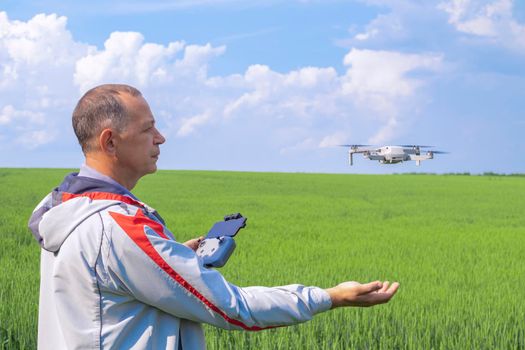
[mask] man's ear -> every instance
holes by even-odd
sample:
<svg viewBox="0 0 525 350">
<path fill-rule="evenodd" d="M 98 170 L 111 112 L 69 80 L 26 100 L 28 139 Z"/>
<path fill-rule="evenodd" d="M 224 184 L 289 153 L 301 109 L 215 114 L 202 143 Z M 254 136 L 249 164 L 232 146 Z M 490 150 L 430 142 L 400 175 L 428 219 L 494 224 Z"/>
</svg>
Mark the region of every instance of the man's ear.
<svg viewBox="0 0 525 350">
<path fill-rule="evenodd" d="M 112 129 L 108 128 L 102 131 L 99 136 L 98 139 L 99 146 L 101 151 L 106 154 L 111 155 L 115 155 L 116 151 L 115 132 Z"/>
</svg>

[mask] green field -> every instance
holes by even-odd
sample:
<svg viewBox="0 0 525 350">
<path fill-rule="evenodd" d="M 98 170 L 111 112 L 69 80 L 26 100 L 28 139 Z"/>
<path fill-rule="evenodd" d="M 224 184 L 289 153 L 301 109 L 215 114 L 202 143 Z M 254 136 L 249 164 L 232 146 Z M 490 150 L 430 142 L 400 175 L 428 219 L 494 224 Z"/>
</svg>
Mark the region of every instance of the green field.
<svg viewBox="0 0 525 350">
<path fill-rule="evenodd" d="M 241 286 L 258 285 L 279 285 L 295 283 L 328 287 L 346 280 L 369 281 L 378 279 L 400 282 L 401 288 L 391 303 L 367 309 L 348 308 L 327 312 L 302 325 L 252 333 L 227 331 L 206 327 L 208 349 L 525 349 L 525 177 L 496 176 L 292 174 L 187 171 L 160 171 L 141 180 L 134 193 L 161 213 L 178 239 L 182 241 L 204 233 L 225 214 L 238 211 L 248 217 L 248 226 L 236 238 L 237 248 L 227 265 L 221 270 L 230 282 Z M 3 348 L 36 348 L 39 271 L 39 247 L 26 227 L 32 209 L 49 190 L 61 181 L 67 171 L 54 169 L 0 169 L 1 210 L 0 219 L 0 340 Z"/>
</svg>

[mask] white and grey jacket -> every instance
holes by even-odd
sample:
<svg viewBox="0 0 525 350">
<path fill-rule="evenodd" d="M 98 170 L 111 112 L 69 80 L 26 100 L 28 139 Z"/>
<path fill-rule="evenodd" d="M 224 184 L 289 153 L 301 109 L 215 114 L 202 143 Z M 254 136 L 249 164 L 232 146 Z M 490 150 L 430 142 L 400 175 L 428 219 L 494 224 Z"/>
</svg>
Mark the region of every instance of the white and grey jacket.
<svg viewBox="0 0 525 350">
<path fill-rule="evenodd" d="M 201 322 L 225 329 L 254 331 L 304 322 L 331 307 L 330 297 L 326 291 L 317 287 L 307 287 L 297 284 L 279 287 L 239 287 L 228 283 L 218 271 L 205 268 L 193 250 L 177 242 L 155 211 L 111 184 L 100 180 L 69 174 L 60 186 L 42 200 L 33 213 L 29 226 L 42 247 L 38 337 L 39 349 L 199 349 L 206 348 Z"/>
</svg>

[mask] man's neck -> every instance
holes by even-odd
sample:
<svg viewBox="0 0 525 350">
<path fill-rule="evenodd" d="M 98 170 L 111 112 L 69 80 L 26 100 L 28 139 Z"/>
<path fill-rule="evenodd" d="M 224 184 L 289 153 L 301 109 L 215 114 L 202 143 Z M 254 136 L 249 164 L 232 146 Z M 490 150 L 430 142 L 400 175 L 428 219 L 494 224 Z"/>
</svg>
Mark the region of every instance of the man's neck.
<svg viewBox="0 0 525 350">
<path fill-rule="evenodd" d="M 130 191 L 134 188 L 138 180 L 129 179 L 116 169 L 111 162 L 107 161 L 102 161 L 96 157 L 90 156 L 86 156 L 85 164 L 89 167 L 95 170 L 104 175 L 109 177 Z"/>
</svg>

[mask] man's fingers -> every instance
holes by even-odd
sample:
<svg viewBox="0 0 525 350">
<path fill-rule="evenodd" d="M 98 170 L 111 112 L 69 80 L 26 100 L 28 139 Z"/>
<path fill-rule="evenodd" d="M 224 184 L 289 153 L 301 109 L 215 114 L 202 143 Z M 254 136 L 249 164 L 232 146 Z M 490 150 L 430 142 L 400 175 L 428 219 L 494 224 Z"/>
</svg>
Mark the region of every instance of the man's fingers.
<svg viewBox="0 0 525 350">
<path fill-rule="evenodd" d="M 390 301 L 397 291 L 399 287 L 399 283 L 398 282 L 392 284 L 387 290 L 383 287 L 375 293 L 371 293 L 360 295 L 359 297 L 361 300 L 363 306 L 371 306 L 386 303 Z"/>
<path fill-rule="evenodd" d="M 390 287 L 390 282 L 386 281 L 384 282 L 383 283 L 383 287 L 379 290 L 376 292 L 381 293 L 385 293 L 388 289 L 389 285 Z"/>
<path fill-rule="evenodd" d="M 383 285 L 380 281 L 374 281 L 376 282 L 372 282 L 365 284 L 363 284 L 358 287 L 358 294 L 361 295 L 366 294 L 377 291 L 381 289 Z"/>
<path fill-rule="evenodd" d="M 386 292 L 390 294 L 392 294 L 392 296 L 396 293 L 399 287 L 399 283 L 397 282 L 393 283 L 390 287 Z"/>
<path fill-rule="evenodd" d="M 188 240 L 182 244 L 184 245 L 195 251 L 196 251 L 200 243 L 204 238 L 205 237 L 201 236 L 200 237 Z"/>
<path fill-rule="evenodd" d="M 383 288 L 373 295 L 374 302 L 379 303 L 385 303 L 389 301 L 394 295 L 396 293 L 399 286 L 399 283 L 395 282 L 388 288 L 383 287 Z M 389 282 L 385 282 L 385 284 L 389 284 Z"/>
</svg>

